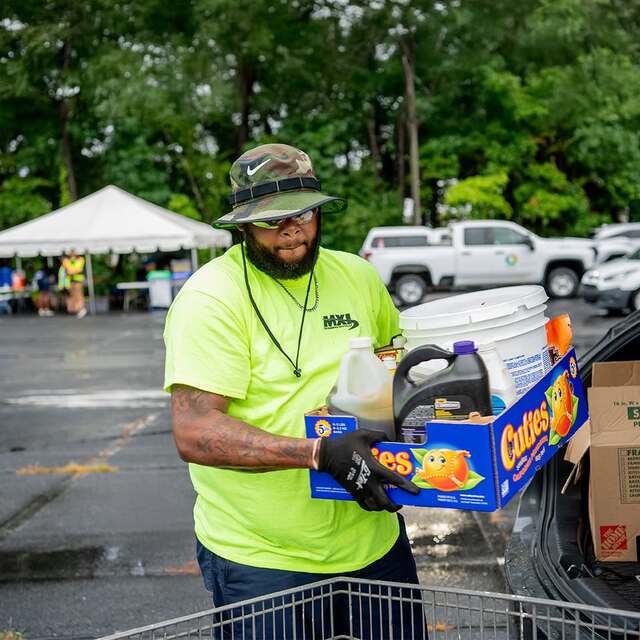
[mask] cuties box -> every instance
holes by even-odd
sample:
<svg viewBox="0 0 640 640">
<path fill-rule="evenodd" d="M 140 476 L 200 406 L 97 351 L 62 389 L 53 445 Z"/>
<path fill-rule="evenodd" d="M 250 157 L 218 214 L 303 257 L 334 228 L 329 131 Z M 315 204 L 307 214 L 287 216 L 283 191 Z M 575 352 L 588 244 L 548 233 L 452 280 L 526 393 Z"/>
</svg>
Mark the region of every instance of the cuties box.
<svg viewBox="0 0 640 640">
<path fill-rule="evenodd" d="M 431 421 L 426 424 L 426 440 L 420 444 L 393 442 L 379 442 L 371 449 L 379 462 L 415 483 L 422 490 L 415 496 L 394 486 L 387 487 L 390 498 L 398 504 L 404 505 L 486 511 L 494 511 L 505 506 L 528 482 L 538 469 L 545 465 L 588 419 L 586 395 L 579 374 L 575 352 L 572 348 L 549 372 L 501 414 L 492 418 L 462 421 Z M 357 419 L 352 416 L 327 415 L 320 410 L 305 415 L 307 437 L 334 437 L 357 428 Z M 311 470 L 310 474 L 311 496 L 319 499 L 352 500 L 351 496 L 331 475 Z"/>
</svg>

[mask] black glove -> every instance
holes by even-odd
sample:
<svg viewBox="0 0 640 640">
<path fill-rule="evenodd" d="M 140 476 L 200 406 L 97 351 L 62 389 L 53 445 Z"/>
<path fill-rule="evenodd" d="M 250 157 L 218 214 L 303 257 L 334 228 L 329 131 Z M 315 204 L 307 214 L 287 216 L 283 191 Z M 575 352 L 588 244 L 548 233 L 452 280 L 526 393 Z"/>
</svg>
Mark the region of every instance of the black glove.
<svg viewBox="0 0 640 640">
<path fill-rule="evenodd" d="M 368 511 L 377 511 L 386 510 L 392 512 L 398 511 L 401 507 L 390 500 L 383 487 L 383 483 L 392 484 L 413 494 L 419 493 L 419 488 L 413 483 L 380 464 L 372 455 L 370 447 L 374 443 L 385 439 L 385 432 L 363 429 L 332 438 L 323 438 L 320 443 L 318 470 L 329 473 L 350 493 L 362 508 Z"/>
</svg>

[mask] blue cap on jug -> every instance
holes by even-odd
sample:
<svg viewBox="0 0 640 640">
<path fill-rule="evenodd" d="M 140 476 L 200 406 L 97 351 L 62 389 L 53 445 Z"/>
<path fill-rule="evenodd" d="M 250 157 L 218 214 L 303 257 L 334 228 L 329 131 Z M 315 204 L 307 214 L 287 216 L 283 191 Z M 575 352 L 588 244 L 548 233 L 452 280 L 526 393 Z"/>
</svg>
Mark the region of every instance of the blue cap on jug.
<svg viewBox="0 0 640 640">
<path fill-rule="evenodd" d="M 476 347 L 474 342 L 470 340 L 465 340 L 461 341 L 458 341 L 453 344 L 453 352 L 458 355 L 474 353 L 477 351 Z"/>
</svg>

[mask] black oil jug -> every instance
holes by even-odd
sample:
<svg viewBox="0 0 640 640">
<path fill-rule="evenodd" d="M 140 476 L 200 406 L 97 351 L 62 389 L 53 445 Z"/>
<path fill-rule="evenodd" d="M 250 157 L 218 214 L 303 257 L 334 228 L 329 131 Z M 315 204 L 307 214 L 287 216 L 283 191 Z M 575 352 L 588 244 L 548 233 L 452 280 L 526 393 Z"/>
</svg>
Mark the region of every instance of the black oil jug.
<svg viewBox="0 0 640 640">
<path fill-rule="evenodd" d="M 484 416 L 492 415 L 488 372 L 472 341 L 460 341 L 453 344 L 454 351 L 450 352 L 435 345 L 425 345 L 411 350 L 401 361 L 395 373 L 393 385 L 393 402 L 396 440 L 411 443 L 422 443 L 425 439 L 425 422 L 437 419 L 466 419 L 472 411 Z M 444 370 L 438 371 L 423 381 L 416 383 L 409 379 L 408 375 L 411 368 L 426 360 L 447 360 L 448 365 Z"/>
</svg>

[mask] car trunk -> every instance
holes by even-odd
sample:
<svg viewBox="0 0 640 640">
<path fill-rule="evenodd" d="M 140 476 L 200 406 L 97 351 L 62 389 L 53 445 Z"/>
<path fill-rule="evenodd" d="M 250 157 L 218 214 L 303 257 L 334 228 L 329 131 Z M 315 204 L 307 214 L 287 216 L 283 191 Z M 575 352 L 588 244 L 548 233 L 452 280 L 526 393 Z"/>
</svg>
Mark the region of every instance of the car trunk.
<svg viewBox="0 0 640 640">
<path fill-rule="evenodd" d="M 595 560 L 588 515 L 588 489 L 589 467 L 587 455 L 582 476 L 578 484 L 574 484 L 562 495 L 561 490 L 573 467 L 558 456 L 539 472 L 521 497 L 512 536 L 507 549 L 505 563 L 508 584 L 514 593 L 528 596 L 547 597 L 600 606 L 630 610 L 640 610 L 640 563 L 600 562 Z M 640 358 L 640 313 L 634 313 L 609 331 L 600 342 L 580 358 L 581 375 L 585 386 L 590 386 L 592 363 L 597 362 L 635 360 Z"/>
</svg>

